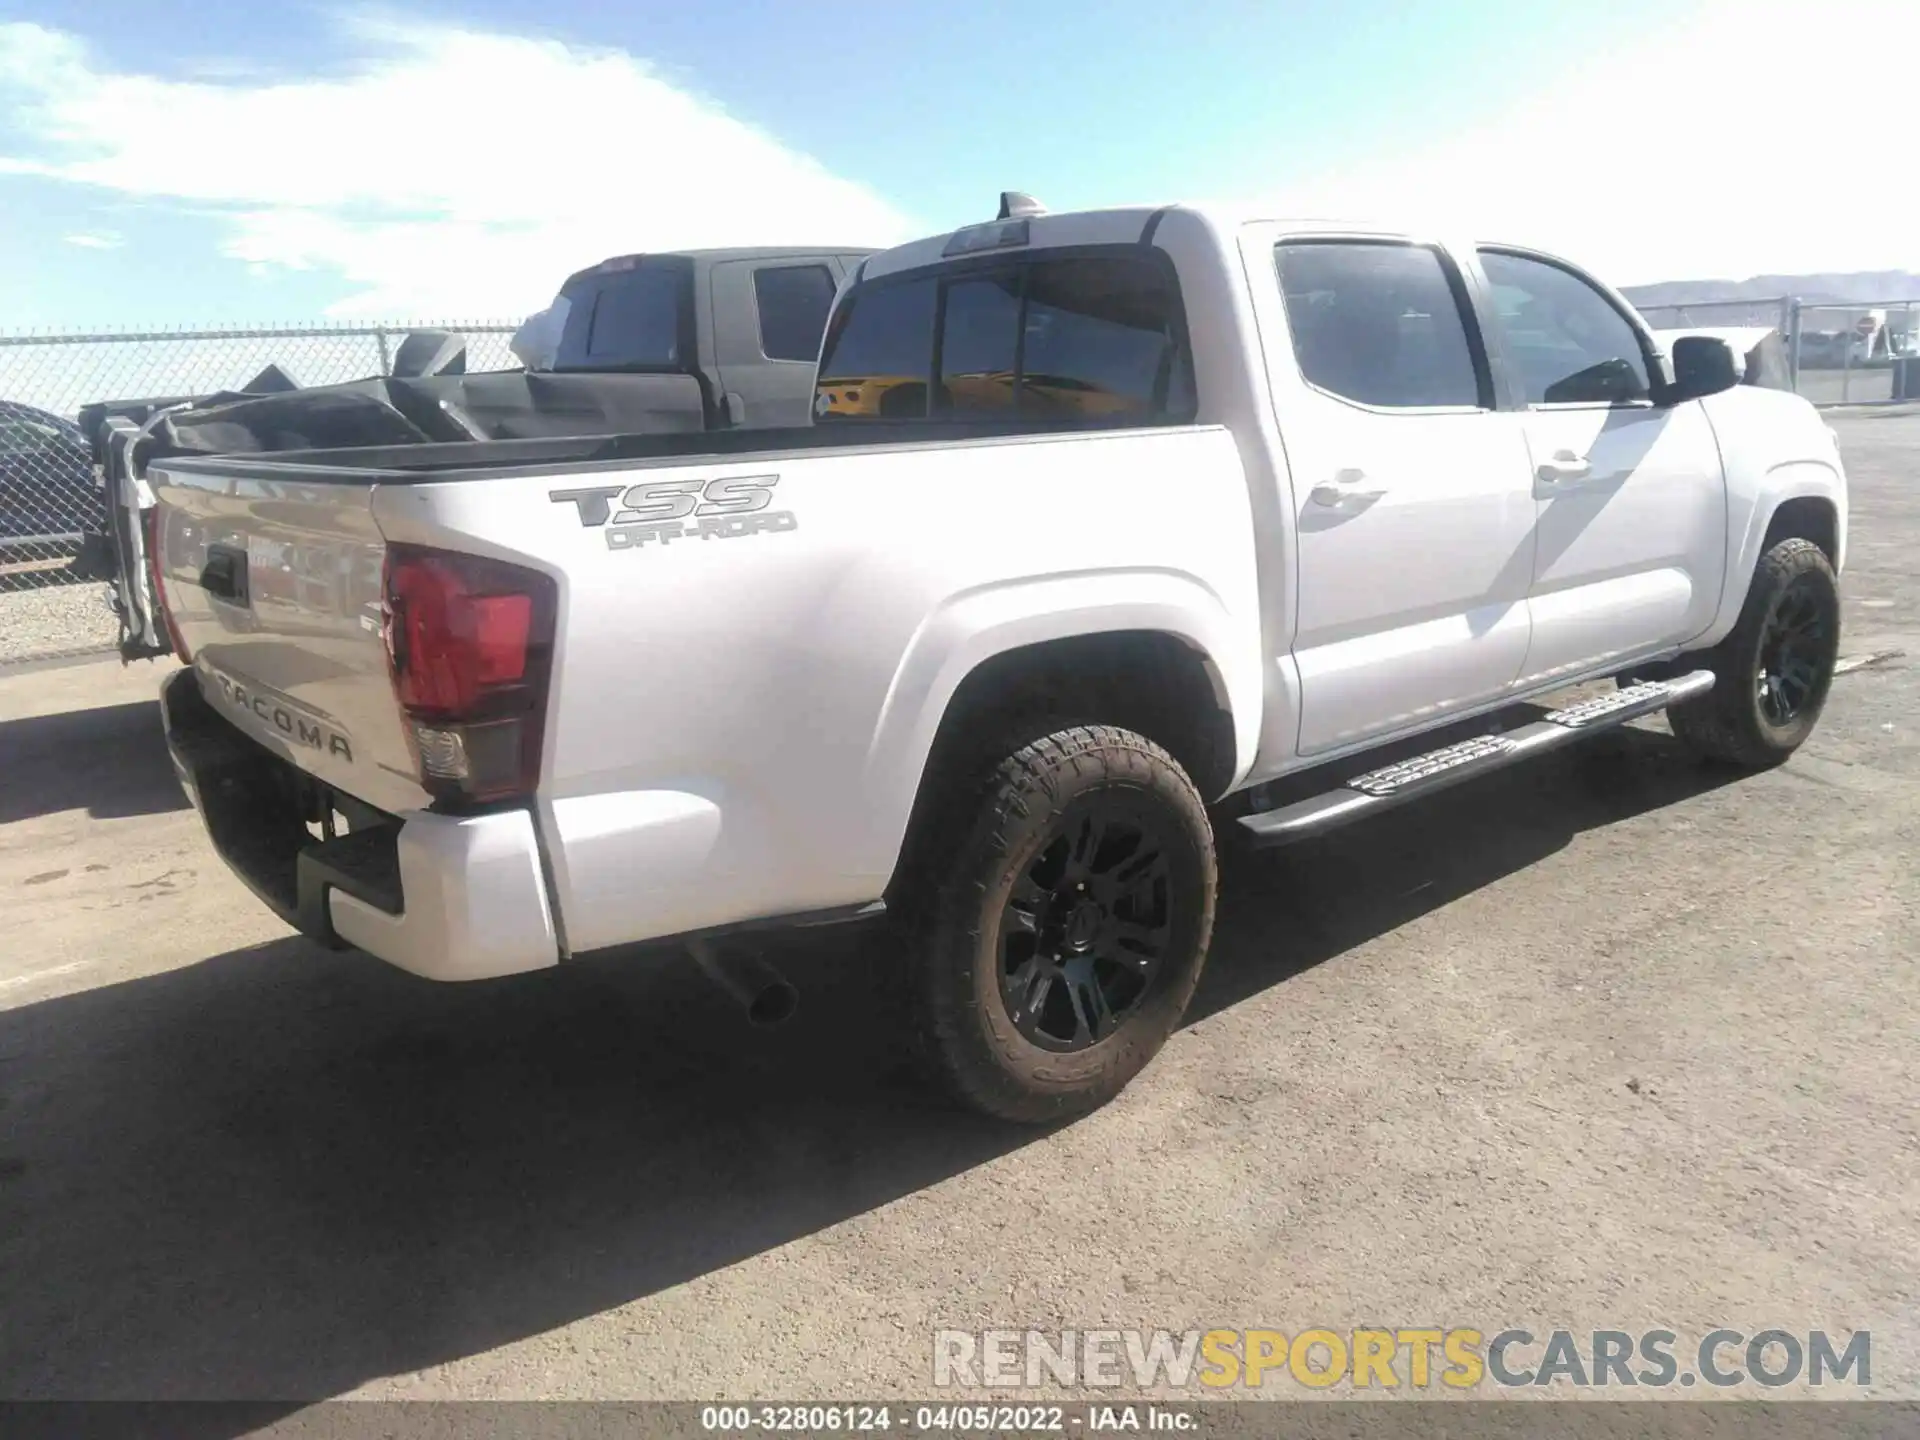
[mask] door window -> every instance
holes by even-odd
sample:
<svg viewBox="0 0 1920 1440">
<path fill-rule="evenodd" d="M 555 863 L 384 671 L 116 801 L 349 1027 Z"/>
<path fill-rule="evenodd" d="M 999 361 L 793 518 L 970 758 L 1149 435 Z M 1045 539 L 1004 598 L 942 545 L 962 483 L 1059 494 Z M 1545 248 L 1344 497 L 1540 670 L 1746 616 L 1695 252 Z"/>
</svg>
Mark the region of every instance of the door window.
<svg viewBox="0 0 1920 1440">
<path fill-rule="evenodd" d="M 1505 355 L 1521 379 L 1529 405 L 1635 403 L 1652 395 L 1648 367 L 1638 331 L 1606 296 L 1585 279 L 1559 265 L 1510 252 L 1482 250 L 1479 258 L 1491 288 Z"/>
<path fill-rule="evenodd" d="M 1490 401 L 1465 319 L 1458 282 L 1435 249 L 1398 242 L 1312 240 L 1282 242 L 1275 255 L 1296 359 L 1307 382 L 1326 392 L 1369 406 L 1388 409 L 1485 407 Z"/>
<path fill-rule="evenodd" d="M 837 284 L 824 264 L 760 269 L 755 272 L 754 283 L 763 355 L 770 359 L 813 362 L 818 356 L 822 336 Z"/>
</svg>

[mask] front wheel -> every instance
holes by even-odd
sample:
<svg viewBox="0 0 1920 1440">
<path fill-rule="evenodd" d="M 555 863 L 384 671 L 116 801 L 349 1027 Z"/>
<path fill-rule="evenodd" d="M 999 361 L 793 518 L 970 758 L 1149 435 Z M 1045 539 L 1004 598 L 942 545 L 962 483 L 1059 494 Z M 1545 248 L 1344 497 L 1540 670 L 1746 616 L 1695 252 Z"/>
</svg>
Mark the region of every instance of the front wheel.
<svg viewBox="0 0 1920 1440">
<path fill-rule="evenodd" d="M 1793 538 L 1778 542 L 1759 560 L 1743 611 L 1734 628 L 1720 644 L 1696 659 L 1716 673 L 1715 687 L 1702 697 L 1672 707 L 1667 714 L 1675 736 L 1707 758 L 1757 768 L 1778 765 L 1811 735 L 1827 698 L 1839 652 L 1841 609 L 1837 579 L 1825 554 L 1809 540 Z"/>
<path fill-rule="evenodd" d="M 922 924 L 914 1002 L 924 1056 L 944 1088 L 968 1106 L 1007 1120 L 1041 1123 L 1083 1114 L 1111 1100 L 1157 1054 L 1185 1011 L 1203 967 L 1212 928 L 1217 882 L 1213 835 L 1203 802 L 1187 774 L 1161 747 L 1132 731 L 1096 724 L 1062 730 L 1022 746 L 1000 762 L 936 865 Z"/>
</svg>

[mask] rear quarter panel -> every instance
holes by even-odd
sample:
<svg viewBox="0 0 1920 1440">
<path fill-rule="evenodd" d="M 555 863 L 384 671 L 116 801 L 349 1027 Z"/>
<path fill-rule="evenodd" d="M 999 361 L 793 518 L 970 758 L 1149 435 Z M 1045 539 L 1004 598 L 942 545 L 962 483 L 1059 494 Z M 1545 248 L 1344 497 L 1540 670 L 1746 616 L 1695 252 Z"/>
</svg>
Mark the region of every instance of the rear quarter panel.
<svg viewBox="0 0 1920 1440">
<path fill-rule="evenodd" d="M 387 539 L 456 545 L 542 565 L 561 581 L 561 620 L 539 808 L 569 950 L 580 951 L 737 921 L 871 901 L 885 890 L 944 705 L 975 664 L 1013 646 L 1101 630 L 1150 627 L 1175 633 L 1205 652 L 1233 706 L 1245 768 L 1260 715 L 1260 614 L 1246 483 L 1232 436 L 1212 427 L 837 452 L 382 489 L 373 508 Z M 791 515 L 790 528 L 609 546 L 610 526 L 585 523 L 579 506 L 550 492 L 647 481 L 757 478 L 774 491 L 764 515 Z"/>
</svg>

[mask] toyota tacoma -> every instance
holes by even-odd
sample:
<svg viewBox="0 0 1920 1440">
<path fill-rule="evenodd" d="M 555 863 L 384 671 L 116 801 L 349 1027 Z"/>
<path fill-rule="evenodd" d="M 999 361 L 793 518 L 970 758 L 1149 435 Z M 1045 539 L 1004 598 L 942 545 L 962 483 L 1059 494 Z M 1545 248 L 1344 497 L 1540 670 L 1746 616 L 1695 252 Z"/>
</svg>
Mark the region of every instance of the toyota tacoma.
<svg viewBox="0 0 1920 1440">
<path fill-rule="evenodd" d="M 1012 194 L 996 219 L 870 256 L 839 289 L 818 360 L 811 423 L 753 432 L 538 438 L 156 461 L 158 590 L 179 668 L 164 681 L 163 716 L 176 765 L 218 852 L 267 904 L 306 934 L 444 981 L 509 975 L 644 941 L 677 941 L 764 1011 L 779 1011 L 778 982 L 741 938 L 761 928 L 881 916 L 901 930 L 898 978 L 930 1071 L 961 1101 L 1001 1117 L 1044 1122 L 1105 1103 L 1155 1056 L 1195 992 L 1215 919 L 1217 825 L 1264 845 L 1300 840 L 1663 710 L 1679 742 L 1716 761 L 1757 768 L 1785 761 L 1819 719 L 1837 659 L 1848 496 L 1834 436 L 1804 399 L 1744 384 L 1724 341 L 1689 335 L 1664 350 L 1615 289 L 1536 248 L 1174 207 L 1055 214 Z M 1532 703 L 1601 679 L 1614 687 L 1553 709 Z"/>
</svg>

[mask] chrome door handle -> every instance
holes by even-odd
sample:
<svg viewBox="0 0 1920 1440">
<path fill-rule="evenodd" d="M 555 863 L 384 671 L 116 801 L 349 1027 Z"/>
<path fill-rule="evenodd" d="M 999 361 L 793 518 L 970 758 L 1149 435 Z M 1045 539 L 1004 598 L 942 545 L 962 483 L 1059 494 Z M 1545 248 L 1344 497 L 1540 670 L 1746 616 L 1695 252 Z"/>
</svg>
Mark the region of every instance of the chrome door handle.
<svg viewBox="0 0 1920 1440">
<path fill-rule="evenodd" d="M 1337 508 L 1350 502 L 1371 501 L 1380 498 L 1385 492 L 1384 488 L 1366 486 L 1364 473 L 1356 469 L 1343 469 L 1331 480 L 1315 485 L 1308 494 L 1312 503 L 1329 508 Z"/>
<path fill-rule="evenodd" d="M 1541 464 L 1536 471 L 1537 478 L 1542 485 L 1548 487 L 1563 486 L 1588 479 L 1593 471 L 1588 459 L 1569 450 L 1560 450 L 1550 460 Z"/>
</svg>

